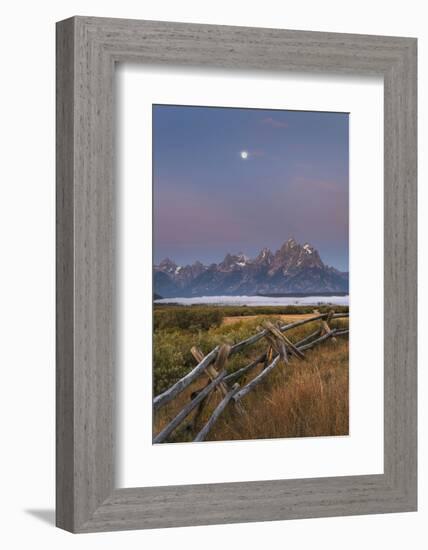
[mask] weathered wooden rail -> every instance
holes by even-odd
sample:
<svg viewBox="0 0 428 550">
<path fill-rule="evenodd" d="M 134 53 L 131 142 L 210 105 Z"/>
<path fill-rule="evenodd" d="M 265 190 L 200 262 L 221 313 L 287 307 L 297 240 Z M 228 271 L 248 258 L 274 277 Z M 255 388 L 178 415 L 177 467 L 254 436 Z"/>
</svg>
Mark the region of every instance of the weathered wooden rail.
<svg viewBox="0 0 428 550">
<path fill-rule="evenodd" d="M 214 392 L 219 392 L 221 399 L 205 425 L 198 431 L 194 441 L 203 441 L 225 409 L 232 404 L 239 415 L 245 413 L 239 401 L 251 391 L 281 363 L 288 364 L 291 355 L 300 360 L 306 359 L 304 352 L 329 339 L 335 342 L 337 337 L 349 334 L 349 329 L 331 329 L 330 324 L 332 320 L 350 317 L 348 313 L 335 314 L 333 310 L 322 315 L 316 310 L 313 317 L 287 324 L 273 324 L 267 320 L 256 334 L 232 346 L 225 345 L 217 346 L 205 356 L 198 348 L 194 347 L 191 351 L 197 362 L 196 366 L 168 389 L 154 398 L 153 405 L 154 412 L 168 403 L 204 374 L 208 377 L 208 383 L 199 391 L 192 394 L 191 400 L 179 412 L 153 439 L 153 443 L 162 443 L 177 429 L 196 407 L 198 407 L 192 423 L 188 425 L 195 429 L 204 409 L 208 404 Z M 264 338 L 268 342 L 268 349 L 247 365 L 231 373 L 227 373 L 226 364 L 229 357 L 258 342 Z M 292 329 L 319 320 L 320 328 L 294 344 L 284 333 Z M 261 364 L 265 366 L 252 380 L 242 387 L 236 382 Z"/>
</svg>

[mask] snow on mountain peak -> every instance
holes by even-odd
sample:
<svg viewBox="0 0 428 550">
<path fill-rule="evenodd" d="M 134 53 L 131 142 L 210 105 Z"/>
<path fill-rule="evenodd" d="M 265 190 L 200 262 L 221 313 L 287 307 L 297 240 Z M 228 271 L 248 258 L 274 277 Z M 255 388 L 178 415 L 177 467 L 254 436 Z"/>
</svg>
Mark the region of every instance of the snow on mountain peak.
<svg viewBox="0 0 428 550">
<path fill-rule="evenodd" d="M 196 262 L 192 265 L 179 266 L 167 257 L 155 267 L 155 292 L 161 296 L 202 295 L 222 295 L 266 293 L 322 291 L 348 291 L 348 274 L 326 266 L 322 261 L 316 248 L 306 242 L 302 245 L 292 237 L 282 244 L 280 248 L 274 252 L 264 247 L 254 259 L 249 259 L 244 253 L 232 254 L 228 253 L 221 262 L 204 266 L 201 262 Z"/>
</svg>

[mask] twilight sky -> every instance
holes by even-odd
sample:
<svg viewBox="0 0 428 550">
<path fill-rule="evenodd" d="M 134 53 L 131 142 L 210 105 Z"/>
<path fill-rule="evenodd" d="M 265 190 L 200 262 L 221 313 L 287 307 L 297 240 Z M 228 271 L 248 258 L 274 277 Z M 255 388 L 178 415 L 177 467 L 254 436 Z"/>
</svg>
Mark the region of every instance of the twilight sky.
<svg viewBox="0 0 428 550">
<path fill-rule="evenodd" d="M 199 260 L 207 264 L 221 261 L 227 252 L 245 254 L 253 258 L 264 246 L 276 251 L 290 236 L 302 243 L 307 241 L 318 249 L 324 262 L 344 271 L 348 271 L 348 113 L 333 113 L 153 105 L 154 254 L 155 264 L 167 256 L 182 265 Z M 245 150 L 247 158 L 240 156 Z"/>
</svg>

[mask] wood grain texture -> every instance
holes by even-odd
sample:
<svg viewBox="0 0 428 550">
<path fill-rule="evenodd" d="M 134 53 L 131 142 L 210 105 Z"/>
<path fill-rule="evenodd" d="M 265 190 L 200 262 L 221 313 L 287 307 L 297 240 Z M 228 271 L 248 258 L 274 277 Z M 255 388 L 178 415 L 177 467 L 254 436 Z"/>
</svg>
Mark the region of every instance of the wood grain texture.
<svg viewBox="0 0 428 550">
<path fill-rule="evenodd" d="M 241 399 L 246 395 L 259 383 L 275 368 L 280 361 L 281 357 L 280 355 L 277 355 L 269 365 L 265 368 L 247 384 L 234 396 L 234 400 L 237 401 Z"/>
<path fill-rule="evenodd" d="M 204 441 L 206 437 L 212 428 L 226 408 L 232 398 L 239 388 L 239 384 L 236 382 L 220 402 L 215 409 L 209 419 L 204 426 L 199 432 L 194 439 L 193 442 L 200 442 Z"/>
<path fill-rule="evenodd" d="M 57 64 L 56 83 L 57 104 L 56 115 L 56 293 L 56 467 L 56 521 L 58 526 L 70 530 L 74 525 L 74 440 L 73 433 L 74 411 L 74 354 L 73 345 L 74 323 L 73 307 L 74 285 L 73 275 L 74 255 L 73 234 L 74 214 L 73 210 L 74 194 L 73 178 L 74 142 L 74 114 L 73 101 L 74 79 L 74 23 L 59 24 L 56 45 Z"/>
<path fill-rule="evenodd" d="M 406 38 L 109 19 L 78 17 L 61 22 L 57 26 L 57 465 L 57 525 L 72 532 L 84 532 L 288 519 L 293 518 L 410 511 L 416 509 L 417 480 L 416 425 L 416 96 L 416 39 Z M 251 71 L 308 71 L 383 75 L 385 92 L 385 242 L 385 352 L 384 435 L 385 463 L 383 475 L 123 489 L 114 488 L 115 426 L 114 418 L 115 312 L 115 215 L 113 104 L 114 63 L 120 60 L 148 64 L 181 65 Z"/>
<path fill-rule="evenodd" d="M 220 384 L 226 373 L 223 371 L 204 388 L 188 403 L 185 406 L 167 426 L 165 426 L 159 434 L 153 438 L 153 444 L 161 443 L 173 432 L 198 404 L 200 404 L 210 393 L 214 389 Z"/>
<path fill-rule="evenodd" d="M 216 359 L 219 349 L 219 345 L 206 355 L 202 357 L 197 365 L 183 377 L 172 386 L 159 395 L 154 398 L 153 403 L 153 409 L 157 410 L 162 406 L 169 402 L 186 388 L 200 376 Z"/>
</svg>

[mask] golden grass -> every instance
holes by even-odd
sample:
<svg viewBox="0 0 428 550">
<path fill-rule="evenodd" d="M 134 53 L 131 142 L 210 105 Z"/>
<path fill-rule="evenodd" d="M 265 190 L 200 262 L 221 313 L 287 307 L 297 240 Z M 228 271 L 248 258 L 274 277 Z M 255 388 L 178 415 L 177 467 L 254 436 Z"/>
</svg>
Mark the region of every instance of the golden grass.
<svg viewBox="0 0 428 550">
<path fill-rule="evenodd" d="M 280 364 L 255 389 L 241 400 L 245 414 L 239 414 L 230 404 L 209 434 L 206 440 L 233 440 L 347 435 L 349 431 L 349 402 L 348 343 L 347 337 L 338 337 L 336 344 L 329 340 L 306 352 L 305 360 L 292 358 L 288 365 Z M 156 414 L 154 420 L 154 433 L 158 433 L 189 401 L 193 392 L 203 387 L 207 382 L 207 378 L 202 377 Z M 191 441 L 210 416 L 220 398 L 219 393 L 215 393 L 196 426 L 189 425 L 193 418 L 193 414 L 170 437 L 170 442 Z M 316 323 L 310 323 L 288 333 L 294 342 L 312 332 L 317 327 Z M 242 387 L 261 370 L 261 366 L 245 379 L 239 380 Z M 347 325 L 347 319 L 334 323 L 341 326 Z M 240 366 L 245 365 L 248 361 L 248 355 L 243 361 Z"/>
<path fill-rule="evenodd" d="M 276 373 L 272 373 L 272 377 L 244 398 L 243 403 L 246 413 L 242 415 L 232 415 L 226 411 L 224 415 L 210 433 L 208 439 L 213 440 L 227 440 L 345 435 L 349 434 L 348 347 L 348 339 L 338 339 L 337 345 L 330 342 L 307 352 L 305 362 L 293 359 L 288 366 L 280 365 Z"/>
<path fill-rule="evenodd" d="M 297 314 L 276 314 L 275 317 L 276 319 L 280 319 L 285 322 L 293 322 L 299 320 L 305 320 L 318 315 L 313 313 L 305 313 L 301 314 L 299 313 Z M 254 319 L 254 315 L 246 315 L 244 316 L 227 316 L 223 318 L 222 325 L 229 325 L 238 323 Z M 261 320 L 266 319 L 272 316 L 271 314 L 265 314 L 256 316 Z"/>
</svg>

